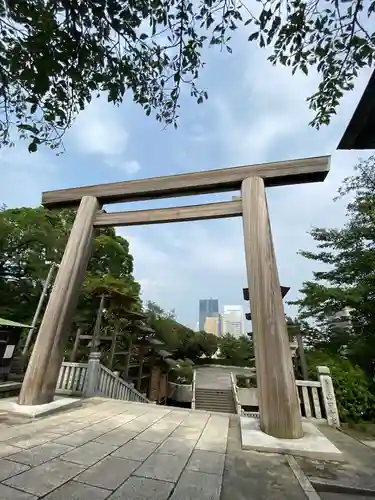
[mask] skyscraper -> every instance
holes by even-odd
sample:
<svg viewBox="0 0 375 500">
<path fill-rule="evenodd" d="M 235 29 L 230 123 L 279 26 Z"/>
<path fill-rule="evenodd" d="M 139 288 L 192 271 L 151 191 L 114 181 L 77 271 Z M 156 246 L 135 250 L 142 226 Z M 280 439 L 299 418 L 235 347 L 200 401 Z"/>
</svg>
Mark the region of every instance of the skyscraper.
<svg viewBox="0 0 375 500">
<path fill-rule="evenodd" d="M 228 333 L 236 337 L 239 337 L 245 334 L 244 327 L 244 318 L 243 307 L 239 305 L 235 305 L 231 306 L 224 306 L 224 312 L 222 320 L 222 336 Z"/>
<path fill-rule="evenodd" d="M 218 299 L 214 299 L 210 298 L 211 299 L 199 299 L 199 330 L 204 330 L 204 326 L 206 317 L 215 317 L 219 315 L 219 303 Z"/>
</svg>

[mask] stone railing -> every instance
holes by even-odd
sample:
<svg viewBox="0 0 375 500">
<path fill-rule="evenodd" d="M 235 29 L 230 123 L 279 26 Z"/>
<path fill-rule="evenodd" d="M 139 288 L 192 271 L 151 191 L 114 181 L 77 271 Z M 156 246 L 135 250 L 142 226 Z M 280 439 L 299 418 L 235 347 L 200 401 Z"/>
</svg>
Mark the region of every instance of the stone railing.
<svg viewBox="0 0 375 500">
<path fill-rule="evenodd" d="M 231 378 L 231 385 L 233 396 L 235 407 L 236 413 L 240 415 L 242 414 L 242 410 L 238 391 L 237 382 L 234 374 L 231 372 L 230 376 Z"/>
<path fill-rule="evenodd" d="M 100 353 L 90 353 L 89 363 L 79 363 L 63 362 L 60 371 L 56 392 L 58 394 L 80 395 L 86 397 L 102 396 L 111 398 L 137 402 L 150 403 L 150 401 L 130 384 L 121 379 L 118 372 L 113 372 L 107 368 L 100 364 Z"/>
<path fill-rule="evenodd" d="M 196 370 L 193 370 L 192 388 L 192 392 L 191 409 L 195 410 L 195 397 L 196 379 Z"/>
<path fill-rule="evenodd" d="M 321 421 L 326 421 L 330 426 L 339 427 L 340 423 L 332 380 L 329 369 L 326 365 L 317 367 L 318 381 L 300 380 L 296 380 L 296 384 L 301 406 L 302 417 L 310 420 Z M 246 412 L 242 411 L 242 416 L 256 417 L 258 412 Z M 241 402 L 241 394 L 240 399 Z"/>
<path fill-rule="evenodd" d="M 88 363 L 63 362 L 61 367 L 57 384 L 56 392 L 59 394 L 74 395 L 82 395 L 86 378 Z"/>
</svg>

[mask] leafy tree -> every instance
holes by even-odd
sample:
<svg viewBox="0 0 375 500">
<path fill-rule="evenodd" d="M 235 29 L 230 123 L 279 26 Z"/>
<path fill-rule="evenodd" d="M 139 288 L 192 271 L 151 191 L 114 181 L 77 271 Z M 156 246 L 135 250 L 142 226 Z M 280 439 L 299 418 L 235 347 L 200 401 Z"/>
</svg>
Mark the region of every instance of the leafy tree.
<svg viewBox="0 0 375 500">
<path fill-rule="evenodd" d="M 202 331 L 201 331 L 196 333 L 196 335 L 197 341 L 200 346 L 203 353 L 206 357 L 210 357 L 216 353 L 218 346 L 218 338 L 216 335 Z"/>
<path fill-rule="evenodd" d="M 193 379 L 194 363 L 189 359 L 178 359 L 176 362 L 176 366 L 173 368 L 171 373 L 172 377 L 177 383 L 182 384 L 191 384 Z"/>
<path fill-rule="evenodd" d="M 251 340 L 244 336 L 238 338 L 233 336 L 229 334 L 227 334 L 219 339 L 219 344 L 220 358 L 230 360 L 233 365 L 244 366 L 249 366 L 251 362 L 254 357 L 253 344 Z"/>
<path fill-rule="evenodd" d="M 374 58 L 375 42 L 373 19 L 375 8 L 375 2 L 359 0 L 353 2 L 342 0 L 287 0 L 283 1 L 267 0 L 262 3 L 261 14 L 252 15 L 247 22 L 256 28 L 248 39 L 258 41 L 260 47 L 271 46 L 273 52 L 268 59 L 274 64 L 280 63 L 291 68 L 293 73 L 298 69 L 307 74 L 309 66 L 313 66 L 321 76 L 321 81 L 316 92 L 308 98 L 309 106 L 316 114 L 311 124 L 317 128 L 321 125 L 329 123 L 338 106 L 344 92 L 353 89 L 354 82 L 362 67 L 372 67 Z"/>
<path fill-rule="evenodd" d="M 48 273 L 51 262 L 60 262 L 67 238 L 68 230 L 63 223 L 63 218 L 69 213 L 63 212 L 59 215 L 53 212 L 48 212 L 42 208 L 35 209 L 27 208 L 6 210 L 4 206 L 0 212 L 0 316 L 22 322 L 29 323 L 33 316 L 40 295 L 42 291 L 44 281 Z"/>
<path fill-rule="evenodd" d="M 370 384 L 362 369 L 358 366 L 354 365 L 347 359 L 331 353 L 320 350 L 312 350 L 307 353 L 309 368 L 311 379 L 316 378 L 316 366 L 328 366 L 331 372 L 339 414 L 342 422 L 359 422 L 365 420 L 371 420 L 374 416 L 374 397 L 370 391 Z"/>
<path fill-rule="evenodd" d="M 123 2 L 116 0 L 78 2 L 70 1 L 38 1 L 26 0 L 21 2 L 0 2 L 0 22 L 2 37 L 0 45 L 0 143 L 7 145 L 12 144 L 14 132 L 29 141 L 29 151 L 33 152 L 43 143 L 54 148 L 59 147 L 64 134 L 78 113 L 84 109 L 94 96 L 104 92 L 111 103 L 119 105 L 127 92 L 131 92 L 134 101 L 143 107 L 147 116 L 154 110 L 158 121 L 177 124 L 179 100 L 183 85 L 187 86 L 192 96 L 200 103 L 207 98 L 207 92 L 196 85 L 203 65 L 202 51 L 207 46 L 226 47 L 230 53 L 230 35 L 240 24 L 251 25 L 249 41 L 257 40 L 260 46 L 272 45 L 273 53 L 269 58 L 272 63 L 280 63 L 307 72 L 310 65 L 315 66 L 322 77 L 318 90 L 310 99 L 310 107 L 317 113 L 312 124 L 318 126 L 329 122 L 344 91 L 351 89 L 360 68 L 373 65 L 374 33 L 366 28 L 366 16 L 372 18 L 375 3 L 333 1 L 267 0 L 252 12 L 241 0 L 237 3 L 224 0 L 177 1 L 149 0 Z"/>
<path fill-rule="evenodd" d="M 292 303 L 299 305 L 299 313 L 302 318 L 311 318 L 315 321 L 311 333 L 310 342 L 314 345 L 328 349 L 333 353 L 340 349 L 354 363 L 362 367 L 369 376 L 373 377 L 375 362 L 375 190 L 375 155 L 357 164 L 355 175 L 345 180 L 339 194 L 339 198 L 351 193 L 352 199 L 347 206 L 347 223 L 340 229 L 329 229 L 315 228 L 310 232 L 318 247 L 318 252 L 300 252 L 304 257 L 327 265 L 325 270 L 313 272 L 314 279 L 304 283 L 301 290 L 302 298 Z M 350 327 L 340 328 L 329 320 L 332 315 L 346 308 L 351 308 Z"/>
<path fill-rule="evenodd" d="M 40 208 L 7 209 L 3 207 L 0 211 L 0 316 L 29 324 L 34 314 L 51 262 L 57 263 L 61 260 L 74 218 L 74 211 L 50 211 Z M 116 236 L 114 230 L 100 230 L 93 243 L 93 253 L 89 264 L 75 317 L 75 323 L 90 329 L 94 323 L 99 300 L 94 297 L 93 292 L 101 286 L 107 290 L 112 288 L 139 300 L 140 285 L 132 278 L 133 260 L 129 252 L 128 242 L 123 238 Z"/>
</svg>

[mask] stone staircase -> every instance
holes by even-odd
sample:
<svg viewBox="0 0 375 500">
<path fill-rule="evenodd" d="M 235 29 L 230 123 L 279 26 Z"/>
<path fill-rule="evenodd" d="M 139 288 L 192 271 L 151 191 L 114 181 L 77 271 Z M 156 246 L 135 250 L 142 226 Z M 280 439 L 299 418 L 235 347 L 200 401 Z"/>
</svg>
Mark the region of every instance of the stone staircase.
<svg viewBox="0 0 375 500">
<path fill-rule="evenodd" d="M 213 412 L 236 413 L 235 408 L 232 391 L 224 389 L 198 388 L 198 386 L 195 390 L 195 409 L 208 411 Z"/>
</svg>

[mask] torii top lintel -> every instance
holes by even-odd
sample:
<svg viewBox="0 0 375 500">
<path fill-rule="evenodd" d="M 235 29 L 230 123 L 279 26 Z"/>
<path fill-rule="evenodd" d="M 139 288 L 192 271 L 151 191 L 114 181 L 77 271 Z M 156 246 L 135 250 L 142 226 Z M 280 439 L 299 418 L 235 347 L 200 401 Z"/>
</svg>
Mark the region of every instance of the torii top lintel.
<svg viewBox="0 0 375 500">
<path fill-rule="evenodd" d="M 42 196 L 42 204 L 47 208 L 61 207 L 59 208 L 77 206 L 83 196 L 95 196 L 103 204 L 163 198 L 231 191 L 239 190 L 244 179 L 252 176 L 263 177 L 266 187 L 280 186 L 323 181 L 328 173 L 330 164 L 330 156 L 317 157 L 298 159 L 268 163 L 227 168 L 143 179 L 58 190 L 44 192 Z"/>
</svg>

